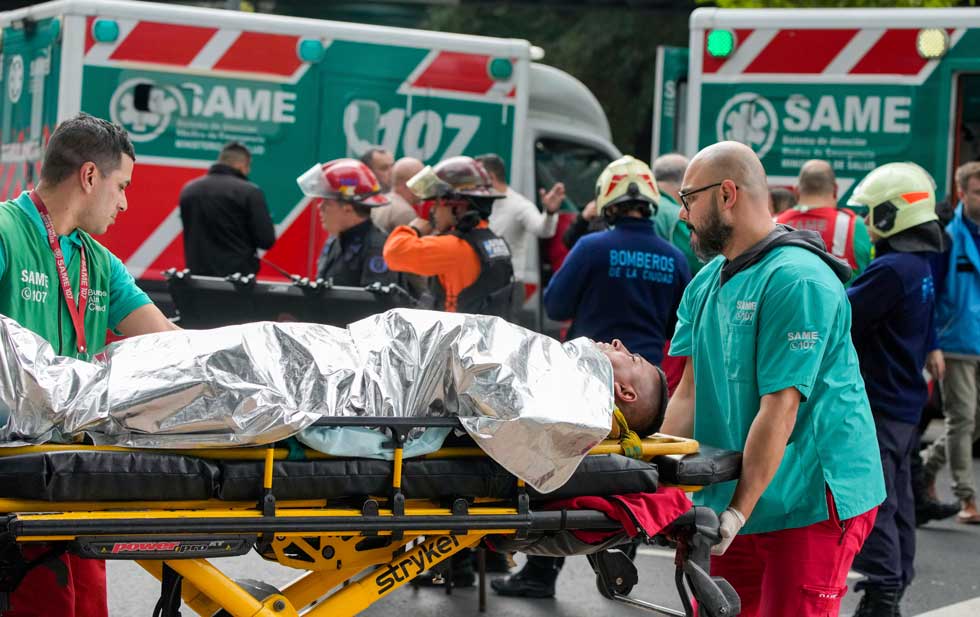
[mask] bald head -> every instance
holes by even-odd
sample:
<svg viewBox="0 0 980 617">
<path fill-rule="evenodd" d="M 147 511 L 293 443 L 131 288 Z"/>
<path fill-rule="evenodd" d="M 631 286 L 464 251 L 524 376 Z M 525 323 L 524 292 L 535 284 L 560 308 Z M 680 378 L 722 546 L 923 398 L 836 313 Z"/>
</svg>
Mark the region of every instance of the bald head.
<svg viewBox="0 0 980 617">
<path fill-rule="evenodd" d="M 407 181 L 423 169 L 424 165 L 420 160 L 410 157 L 403 157 L 394 163 L 392 170 L 392 179 L 393 185 L 392 190 L 398 194 L 410 203 L 414 203 L 417 199 L 406 186 Z"/>
<path fill-rule="evenodd" d="M 686 170 L 689 163 L 689 159 L 683 155 L 678 153 L 671 153 L 656 158 L 653 162 L 651 168 L 661 193 L 669 194 L 674 200 L 679 202 L 678 192 L 680 188 Z"/>
<path fill-rule="evenodd" d="M 734 181 L 740 194 L 763 209 L 768 210 L 768 189 L 765 171 L 756 153 L 746 145 L 732 140 L 714 144 L 703 149 L 693 158 L 689 166 L 689 171 L 700 170 L 715 178 L 711 181 L 720 181 L 727 178 Z"/>
<path fill-rule="evenodd" d="M 814 159 L 805 163 L 801 168 L 797 183 L 797 188 L 800 203 L 813 207 L 823 207 L 836 204 L 836 193 L 837 189 L 835 175 L 829 161 Z"/>
<path fill-rule="evenodd" d="M 729 261 L 766 236 L 773 228 L 769 207 L 769 193 L 765 171 L 756 153 L 746 145 L 732 141 L 724 141 L 704 148 L 691 161 L 685 174 L 682 189 L 688 208 L 681 209 L 681 217 L 692 230 L 691 247 L 703 261 L 722 253 Z"/>
</svg>

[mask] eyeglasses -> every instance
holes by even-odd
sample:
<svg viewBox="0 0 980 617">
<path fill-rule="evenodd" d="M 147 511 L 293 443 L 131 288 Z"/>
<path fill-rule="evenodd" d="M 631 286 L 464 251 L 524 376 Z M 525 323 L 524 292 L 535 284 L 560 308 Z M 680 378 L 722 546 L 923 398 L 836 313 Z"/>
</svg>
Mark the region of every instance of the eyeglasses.
<svg viewBox="0 0 980 617">
<path fill-rule="evenodd" d="M 687 201 L 688 197 L 700 192 L 722 185 L 724 181 L 714 183 L 699 188 L 684 192 L 679 192 L 678 194 L 685 210 L 690 214 L 690 207 Z"/>
</svg>

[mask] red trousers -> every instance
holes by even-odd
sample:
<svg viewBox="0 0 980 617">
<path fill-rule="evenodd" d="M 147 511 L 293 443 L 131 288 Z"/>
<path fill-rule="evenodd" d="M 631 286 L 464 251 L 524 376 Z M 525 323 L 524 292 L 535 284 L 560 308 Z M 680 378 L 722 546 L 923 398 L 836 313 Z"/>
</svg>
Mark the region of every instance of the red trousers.
<svg viewBox="0 0 980 617">
<path fill-rule="evenodd" d="M 723 577 L 731 583 L 741 598 L 742 608 L 741 617 L 838 617 L 842 598 L 847 590 L 846 576 L 855 557 L 873 528 L 877 508 L 842 522 L 838 517 L 832 496 L 827 491 L 830 519 L 807 527 L 764 533 L 737 536 L 724 555 L 712 558 L 711 574 Z"/>
<path fill-rule="evenodd" d="M 88 559 L 65 553 L 59 558 L 67 573 L 66 585 L 62 585 L 53 569 L 45 565 L 39 565 L 30 571 L 10 598 L 11 609 L 2 613 L 2 617 L 108 617 L 105 565 L 105 561 Z M 25 557 L 30 560 L 38 558 L 47 551 L 46 547 L 24 548 Z"/>
</svg>

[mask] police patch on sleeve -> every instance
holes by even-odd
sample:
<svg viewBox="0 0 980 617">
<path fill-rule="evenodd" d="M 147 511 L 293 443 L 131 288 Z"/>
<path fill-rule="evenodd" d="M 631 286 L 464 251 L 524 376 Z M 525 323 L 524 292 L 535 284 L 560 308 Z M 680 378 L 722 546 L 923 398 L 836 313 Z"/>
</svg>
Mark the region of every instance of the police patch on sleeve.
<svg viewBox="0 0 980 617">
<path fill-rule="evenodd" d="M 374 256 L 369 260 L 368 265 L 370 271 L 376 274 L 382 274 L 388 271 L 388 267 L 383 257 L 379 255 L 378 256 Z"/>
<path fill-rule="evenodd" d="M 483 241 L 483 247 L 489 259 L 491 259 L 511 256 L 507 242 L 500 238 L 493 238 Z"/>
</svg>

